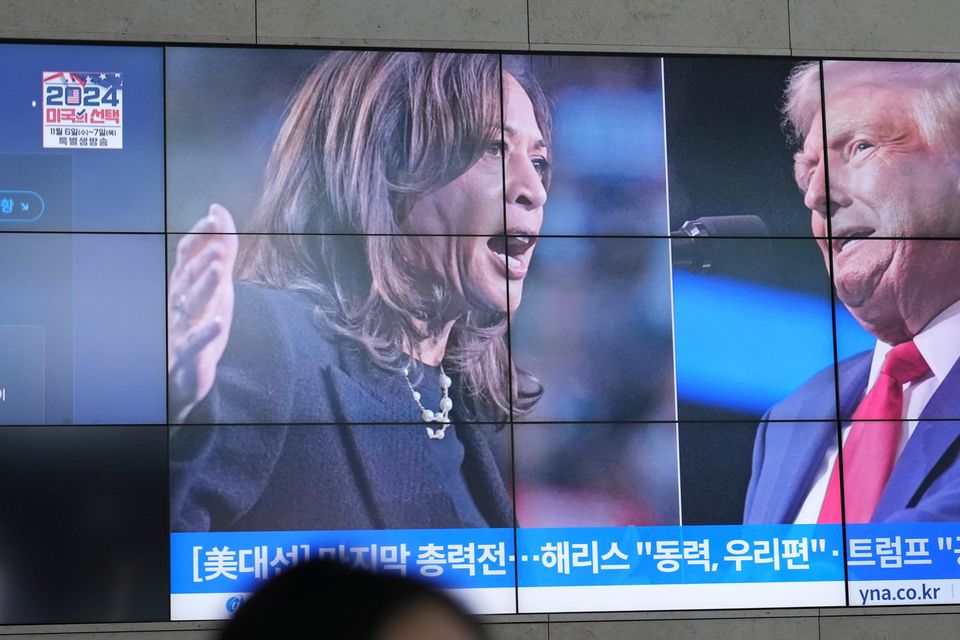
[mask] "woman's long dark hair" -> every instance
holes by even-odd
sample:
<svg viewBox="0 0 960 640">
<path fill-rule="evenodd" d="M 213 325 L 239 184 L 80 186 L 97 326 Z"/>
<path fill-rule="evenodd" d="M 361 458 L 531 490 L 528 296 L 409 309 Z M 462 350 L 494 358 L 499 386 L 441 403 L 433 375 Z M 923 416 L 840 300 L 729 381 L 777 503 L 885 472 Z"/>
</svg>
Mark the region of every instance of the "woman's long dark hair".
<svg viewBox="0 0 960 640">
<path fill-rule="evenodd" d="M 291 103 L 267 165 L 264 192 L 248 231 L 261 234 L 240 248 L 238 278 L 278 287 L 312 293 L 318 316 L 332 331 L 360 346 L 379 367 L 398 371 L 408 359 L 405 352 L 438 333 L 449 294 L 442 283 L 434 287 L 417 286 L 415 269 L 404 257 L 400 227 L 416 200 L 463 174 L 480 159 L 492 139 L 501 138 L 501 72 L 499 56 L 488 54 L 393 52 L 337 52 L 326 57 L 307 78 Z M 456 373 L 478 416 L 496 420 L 507 420 L 511 404 L 516 414 L 530 410 L 543 390 L 533 375 L 513 367 L 509 392 L 504 386 L 510 364 L 506 342 L 507 313 L 473 309 L 457 320 L 451 330 L 444 361 Z M 538 86 L 522 71 L 510 69 L 531 100 L 540 130 L 549 146 L 552 127 L 546 100 Z"/>
</svg>

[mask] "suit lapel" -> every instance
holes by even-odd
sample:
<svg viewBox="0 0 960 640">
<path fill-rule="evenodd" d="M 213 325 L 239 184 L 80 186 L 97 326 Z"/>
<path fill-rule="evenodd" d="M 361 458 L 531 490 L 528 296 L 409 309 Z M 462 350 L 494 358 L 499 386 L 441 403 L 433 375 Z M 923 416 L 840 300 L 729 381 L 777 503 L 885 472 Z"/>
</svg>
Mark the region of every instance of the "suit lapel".
<svg viewBox="0 0 960 640">
<path fill-rule="evenodd" d="M 865 394 L 872 362 L 873 352 L 868 350 L 840 364 L 838 368 L 839 406 L 839 415 L 844 424 L 848 423 L 860 402 Z"/>
<path fill-rule="evenodd" d="M 767 454 L 764 459 L 761 480 L 755 500 L 755 505 L 766 505 L 766 511 L 751 514 L 748 521 L 759 523 L 793 523 L 808 492 L 813 477 L 831 440 L 836 438 L 836 423 L 832 421 L 809 422 L 767 423 L 766 448 Z"/>
<path fill-rule="evenodd" d="M 348 365 L 347 371 L 331 368 L 328 373 L 331 395 L 339 404 L 335 412 L 346 423 L 340 427 L 343 439 L 358 470 L 357 481 L 365 489 L 367 501 L 375 522 L 384 528 L 417 528 L 440 523 L 458 523 L 461 519 L 438 474 L 424 424 L 419 419 L 419 411 L 402 377 L 358 362 L 359 358 Z M 466 482 L 480 512 L 491 526 L 512 526 L 513 510 L 504 484 L 481 426 L 457 426 L 457 433 L 464 447 L 464 471 Z"/>
<path fill-rule="evenodd" d="M 430 503 L 429 495 L 437 491 L 430 481 L 433 476 L 427 448 L 422 445 L 427 436 L 420 422 L 410 424 L 396 423 L 397 416 L 410 416 L 411 421 L 418 418 L 415 404 L 401 378 L 371 371 L 362 385 L 339 369 L 329 369 L 329 378 L 332 394 L 341 403 L 338 412 L 346 423 L 340 427 L 342 436 L 352 458 L 358 484 L 364 488 L 373 519 L 382 528 L 408 528 L 418 523 L 429 523 L 440 514 L 431 513 L 425 506 Z M 382 383 L 376 393 L 369 387 Z M 395 424 L 385 424 L 391 417 Z"/>
<path fill-rule="evenodd" d="M 766 426 L 763 464 L 751 513 L 747 514 L 747 521 L 757 523 L 793 523 L 807 495 L 829 447 L 837 443 L 837 424 L 836 420 L 801 421 L 795 420 L 806 415 L 821 416 L 838 415 L 845 417 L 851 415 L 863 394 L 869 374 L 871 354 L 867 352 L 841 363 L 838 369 L 839 407 L 834 392 L 834 376 L 828 376 L 829 383 L 823 382 L 802 390 L 771 411 Z M 791 420 L 781 420 L 780 415 L 788 415 Z"/>
<path fill-rule="evenodd" d="M 794 465 L 801 471 L 790 476 L 791 482 L 786 482 L 786 495 L 794 496 L 788 504 L 791 510 L 784 514 L 790 518 L 777 521 L 793 521 L 807 495 L 828 449 L 837 445 L 838 425 L 834 420 L 808 424 L 803 434 L 795 432 L 791 443 L 797 453 L 795 461 L 783 460 L 784 466 Z M 825 398 L 821 400 L 829 404 L 840 403 L 836 408 L 836 413 L 844 422 L 852 415 L 863 396 L 868 382 L 873 353 L 868 351 L 840 363 L 837 369 L 838 398 Z M 811 413 L 815 415 L 827 415 L 826 406 L 822 413 Z"/>
<path fill-rule="evenodd" d="M 942 418 L 960 418 L 957 412 L 957 391 L 960 386 L 960 361 L 957 362 L 929 401 L 920 416 L 918 424 L 900 456 L 883 492 L 872 520 L 881 521 L 894 512 L 914 505 L 923 484 L 948 449 L 960 436 L 960 421 L 943 421 Z"/>
<path fill-rule="evenodd" d="M 457 427 L 457 433 L 465 449 L 465 460 L 464 471 L 467 484 L 476 501 L 477 507 L 491 527 L 514 527 L 513 507 L 484 431 L 496 429 L 495 425 L 462 425 Z"/>
</svg>

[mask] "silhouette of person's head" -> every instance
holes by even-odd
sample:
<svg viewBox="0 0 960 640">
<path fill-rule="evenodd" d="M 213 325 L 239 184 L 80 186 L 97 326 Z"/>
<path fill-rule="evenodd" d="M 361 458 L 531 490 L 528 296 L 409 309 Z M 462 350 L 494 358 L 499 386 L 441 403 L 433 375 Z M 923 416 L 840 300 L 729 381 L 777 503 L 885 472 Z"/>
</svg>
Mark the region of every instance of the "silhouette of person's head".
<svg viewBox="0 0 960 640">
<path fill-rule="evenodd" d="M 274 637 L 309 638 L 347 638 L 359 640 L 482 640 L 483 636 L 479 627 L 464 610 L 449 597 L 414 580 L 392 575 L 378 575 L 327 562 L 310 562 L 298 566 L 280 575 L 268 583 L 239 608 L 221 635 L 222 640 Z"/>
</svg>

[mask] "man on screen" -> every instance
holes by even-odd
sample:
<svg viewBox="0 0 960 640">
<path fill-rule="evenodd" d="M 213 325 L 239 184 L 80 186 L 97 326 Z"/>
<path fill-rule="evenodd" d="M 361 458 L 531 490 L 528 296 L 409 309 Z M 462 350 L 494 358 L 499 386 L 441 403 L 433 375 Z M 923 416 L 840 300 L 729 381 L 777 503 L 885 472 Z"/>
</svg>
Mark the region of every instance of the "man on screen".
<svg viewBox="0 0 960 640">
<path fill-rule="evenodd" d="M 758 430 L 744 516 L 745 523 L 840 523 L 842 512 L 848 523 L 907 521 L 960 520 L 960 366 L 955 366 L 960 355 L 960 64 L 885 62 L 825 61 L 826 137 L 822 125 L 819 64 L 798 65 L 790 77 L 783 111 L 804 146 L 795 156 L 795 175 L 812 216 L 812 229 L 832 276 L 838 297 L 860 324 L 877 338 L 876 348 L 838 363 L 836 392 L 832 366 L 768 412 Z M 808 421 L 815 416 L 830 415 L 838 399 L 842 423 L 842 494 L 836 421 Z"/>
</svg>

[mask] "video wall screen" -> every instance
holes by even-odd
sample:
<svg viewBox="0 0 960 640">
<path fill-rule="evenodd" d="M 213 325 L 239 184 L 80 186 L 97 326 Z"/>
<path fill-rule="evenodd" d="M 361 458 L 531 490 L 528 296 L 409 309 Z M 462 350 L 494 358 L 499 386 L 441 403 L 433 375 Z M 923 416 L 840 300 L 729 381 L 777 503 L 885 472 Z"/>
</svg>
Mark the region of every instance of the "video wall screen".
<svg viewBox="0 0 960 640">
<path fill-rule="evenodd" d="M 0 138 L 0 473 L 9 509 L 0 522 L 0 624 L 217 619 L 229 617 L 260 584 L 298 563 L 317 557 L 419 578 L 452 594 L 478 613 L 903 605 L 960 603 L 960 415 L 954 401 L 960 343 L 960 146 L 960 63 L 357 50 L 0 44 L 0 59 L 13 75 L 0 107 L 8 132 Z M 70 549 L 46 541 L 63 529 L 75 536 Z"/>
</svg>

